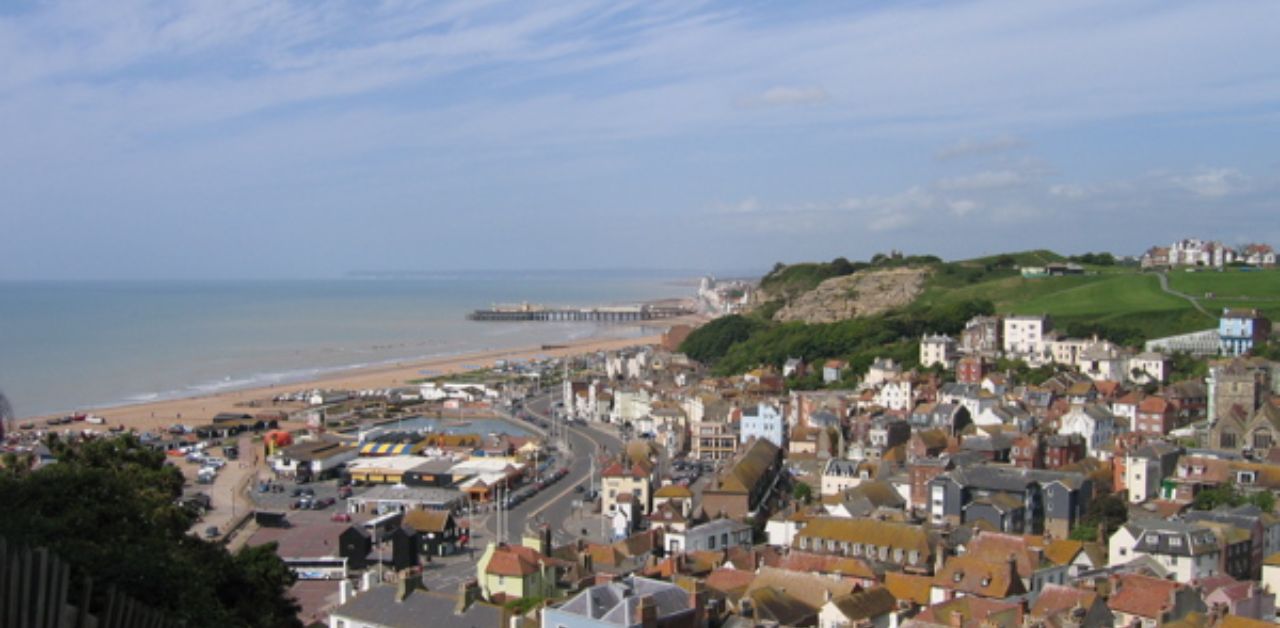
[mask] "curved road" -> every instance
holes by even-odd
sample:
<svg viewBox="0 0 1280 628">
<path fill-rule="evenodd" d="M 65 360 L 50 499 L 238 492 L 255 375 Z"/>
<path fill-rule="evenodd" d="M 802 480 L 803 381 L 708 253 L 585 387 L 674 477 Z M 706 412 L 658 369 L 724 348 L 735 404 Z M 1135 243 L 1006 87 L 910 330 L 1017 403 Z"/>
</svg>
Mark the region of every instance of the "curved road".
<svg viewBox="0 0 1280 628">
<path fill-rule="evenodd" d="M 592 428 L 571 426 L 564 433 L 573 459 L 568 464 L 569 472 L 567 476 L 526 501 L 508 511 L 508 540 L 518 543 L 523 533 L 526 522 L 535 517 L 553 524 L 554 541 L 558 544 L 572 540 L 561 529 L 560 523 L 573 513 L 573 501 L 583 495 L 575 492 L 573 488 L 590 480 L 591 457 L 599 454 L 602 448 L 610 454 L 622 450 L 623 444 L 616 436 Z M 551 422 L 550 411 L 553 395 L 549 394 L 526 401 L 525 410 L 536 417 Z M 496 536 L 497 517 L 491 511 L 487 516 L 485 527 Z"/>
</svg>

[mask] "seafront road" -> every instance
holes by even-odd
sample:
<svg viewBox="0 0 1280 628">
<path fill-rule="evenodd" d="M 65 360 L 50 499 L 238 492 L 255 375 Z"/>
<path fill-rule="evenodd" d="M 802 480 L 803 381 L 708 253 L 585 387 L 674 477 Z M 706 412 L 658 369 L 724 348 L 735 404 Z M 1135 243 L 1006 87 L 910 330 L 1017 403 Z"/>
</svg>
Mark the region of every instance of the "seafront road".
<svg viewBox="0 0 1280 628">
<path fill-rule="evenodd" d="M 552 524 L 553 542 L 557 547 L 577 539 L 581 533 L 566 529 L 567 522 L 579 520 L 575 503 L 583 498 L 583 494 L 575 492 L 574 487 L 588 483 L 590 478 L 591 458 L 603 452 L 616 453 L 622 449 L 623 444 L 619 437 L 597 429 L 569 426 L 565 431 L 565 439 L 571 451 L 562 453 L 563 462 L 552 467 L 567 466 L 569 472 L 567 476 L 547 489 L 508 511 L 509 517 L 507 541 L 520 544 L 526 522 L 536 519 Z M 497 516 L 490 510 L 481 515 L 471 517 L 473 534 L 471 544 L 474 553 L 434 558 L 432 563 L 423 567 L 423 579 L 428 587 L 437 590 L 455 590 L 459 583 L 475 576 L 475 561 L 488 543 L 497 539 Z M 556 400 L 553 393 L 533 398 L 526 402 L 524 410 L 542 420 L 551 422 L 551 404 Z M 595 541 L 599 525 L 596 517 L 596 523 L 589 532 Z"/>
</svg>

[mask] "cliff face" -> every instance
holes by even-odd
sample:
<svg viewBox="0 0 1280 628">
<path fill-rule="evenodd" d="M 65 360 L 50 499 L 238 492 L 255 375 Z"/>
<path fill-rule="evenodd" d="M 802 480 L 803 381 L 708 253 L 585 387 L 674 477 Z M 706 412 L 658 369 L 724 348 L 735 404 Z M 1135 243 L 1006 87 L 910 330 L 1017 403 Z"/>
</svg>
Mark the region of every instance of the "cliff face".
<svg viewBox="0 0 1280 628">
<path fill-rule="evenodd" d="M 825 280 L 814 289 L 800 296 L 775 313 L 774 321 L 802 321 L 810 323 L 827 323 L 856 317 L 875 315 L 910 303 L 921 293 L 928 270 L 923 268 L 896 268 L 881 270 L 863 270 L 850 275 Z"/>
</svg>

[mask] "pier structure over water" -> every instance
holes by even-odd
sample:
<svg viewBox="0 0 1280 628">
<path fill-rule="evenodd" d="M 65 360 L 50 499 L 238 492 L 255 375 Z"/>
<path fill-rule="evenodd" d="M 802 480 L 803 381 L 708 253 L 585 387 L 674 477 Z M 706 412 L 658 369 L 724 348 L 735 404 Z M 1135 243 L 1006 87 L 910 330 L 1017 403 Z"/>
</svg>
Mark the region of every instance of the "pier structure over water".
<svg viewBox="0 0 1280 628">
<path fill-rule="evenodd" d="M 523 303 L 516 305 L 496 305 L 490 309 L 476 310 L 467 316 L 468 320 L 503 322 L 536 321 L 561 322 L 633 322 L 663 319 L 693 314 L 693 309 L 681 306 L 652 305 L 648 304 L 575 308 L 550 307 L 536 304 Z"/>
</svg>

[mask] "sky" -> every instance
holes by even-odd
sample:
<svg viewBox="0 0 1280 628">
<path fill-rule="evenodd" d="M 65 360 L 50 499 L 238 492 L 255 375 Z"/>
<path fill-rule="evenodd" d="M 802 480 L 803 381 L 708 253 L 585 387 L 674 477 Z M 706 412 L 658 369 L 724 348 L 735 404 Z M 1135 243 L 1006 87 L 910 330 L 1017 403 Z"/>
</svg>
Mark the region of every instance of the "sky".
<svg viewBox="0 0 1280 628">
<path fill-rule="evenodd" d="M 0 13 L 0 279 L 290 278 L 338 277 L 355 270 L 654 268 L 724 271 L 843 256 L 859 260 L 889 249 L 954 258 L 1043 247 L 1069 253 L 1102 250 L 1131 255 L 1185 236 L 1280 245 L 1280 4 L 1271 0 L 1083 0 L 1071 2 L 980 0 L 864 2 L 492 2 L 173 0 L 4 0 Z"/>
</svg>

